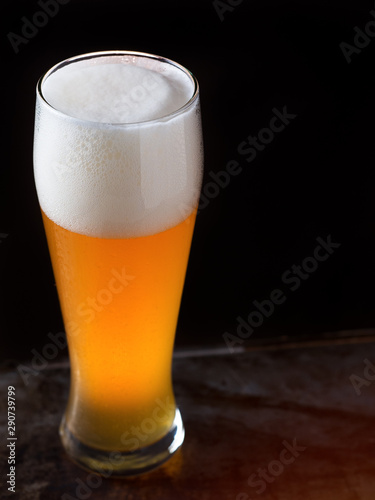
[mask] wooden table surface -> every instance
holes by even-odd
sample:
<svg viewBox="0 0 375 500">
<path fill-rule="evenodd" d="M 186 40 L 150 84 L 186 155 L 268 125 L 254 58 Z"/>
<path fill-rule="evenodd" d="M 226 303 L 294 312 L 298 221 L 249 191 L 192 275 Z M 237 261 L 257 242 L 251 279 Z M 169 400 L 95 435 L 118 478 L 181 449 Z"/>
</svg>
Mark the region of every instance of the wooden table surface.
<svg viewBox="0 0 375 500">
<path fill-rule="evenodd" d="M 58 427 L 67 400 L 69 385 L 69 368 L 67 363 L 51 363 L 38 374 L 30 376 L 26 386 L 16 369 L 1 372 L 1 461 L 0 498 L 15 498 L 25 500 L 83 499 L 170 500 L 375 500 L 375 342 L 368 339 L 327 341 L 322 344 L 306 343 L 269 347 L 249 348 L 240 353 L 230 354 L 224 350 L 177 351 L 174 360 L 174 388 L 186 429 L 185 443 L 171 460 L 153 472 L 129 479 L 103 479 L 80 469 L 67 458 L 59 441 Z M 7 491 L 6 475 L 9 471 L 6 420 L 6 394 L 8 385 L 16 387 L 16 494 Z"/>
</svg>

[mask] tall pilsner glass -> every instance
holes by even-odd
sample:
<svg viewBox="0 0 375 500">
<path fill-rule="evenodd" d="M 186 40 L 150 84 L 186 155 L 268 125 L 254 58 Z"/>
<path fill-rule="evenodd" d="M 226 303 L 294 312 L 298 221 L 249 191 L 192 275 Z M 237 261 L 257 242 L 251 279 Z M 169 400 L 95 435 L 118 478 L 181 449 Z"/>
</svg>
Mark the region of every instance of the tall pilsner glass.
<svg viewBox="0 0 375 500">
<path fill-rule="evenodd" d="M 71 369 L 70 396 L 60 429 L 63 446 L 74 461 L 105 476 L 121 476 L 141 473 L 158 466 L 172 455 L 184 441 L 184 429 L 180 413 L 175 402 L 171 377 L 171 365 L 175 332 L 202 178 L 203 154 L 198 85 L 196 79 L 184 68 L 171 60 L 148 54 L 123 51 L 84 54 L 61 62 L 48 71 L 38 82 L 37 93 L 34 150 L 34 175 L 68 341 Z"/>
</svg>

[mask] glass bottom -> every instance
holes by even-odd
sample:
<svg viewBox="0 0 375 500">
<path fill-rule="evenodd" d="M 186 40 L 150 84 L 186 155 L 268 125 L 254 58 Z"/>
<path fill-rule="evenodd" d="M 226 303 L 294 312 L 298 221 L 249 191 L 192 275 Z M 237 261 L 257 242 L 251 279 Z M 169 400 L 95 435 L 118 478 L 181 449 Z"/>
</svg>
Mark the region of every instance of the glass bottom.
<svg viewBox="0 0 375 500">
<path fill-rule="evenodd" d="M 60 427 L 60 436 L 64 447 L 69 456 L 74 462 L 87 470 L 91 471 L 106 477 L 123 477 L 141 474 L 149 471 L 159 466 L 169 459 L 182 444 L 184 440 L 185 432 L 180 412 L 177 407 L 175 417 L 170 430 L 163 438 L 149 446 L 138 449 L 134 451 L 106 451 L 90 447 L 79 441 L 71 432 L 68 427 L 64 415 Z"/>
</svg>

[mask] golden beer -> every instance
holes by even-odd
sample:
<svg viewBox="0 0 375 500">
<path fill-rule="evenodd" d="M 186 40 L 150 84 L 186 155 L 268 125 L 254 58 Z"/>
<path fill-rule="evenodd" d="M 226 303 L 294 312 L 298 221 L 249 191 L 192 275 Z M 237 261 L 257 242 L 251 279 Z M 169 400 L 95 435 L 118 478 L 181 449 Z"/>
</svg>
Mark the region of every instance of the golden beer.
<svg viewBox="0 0 375 500">
<path fill-rule="evenodd" d="M 72 383 L 66 418 L 71 432 L 86 445 L 107 450 L 133 451 L 137 438 L 143 446 L 152 444 L 166 434 L 175 417 L 175 405 L 171 379 L 171 361 L 176 325 L 195 219 L 194 213 L 178 225 L 160 233 L 144 237 L 121 239 L 98 238 L 77 234 L 60 227 L 42 214 L 69 344 Z M 81 408 L 76 416 L 77 404 Z"/>
<path fill-rule="evenodd" d="M 174 62 L 154 55 L 122 51 L 87 54 L 64 61 L 51 69 L 38 83 L 34 143 L 34 176 L 67 336 L 71 369 L 70 397 L 60 428 L 61 439 L 69 456 L 80 465 L 106 475 L 126 476 L 147 471 L 166 461 L 183 443 L 184 429 L 173 391 L 171 369 L 174 339 L 202 178 L 203 160 L 198 83 L 186 69 Z"/>
</svg>

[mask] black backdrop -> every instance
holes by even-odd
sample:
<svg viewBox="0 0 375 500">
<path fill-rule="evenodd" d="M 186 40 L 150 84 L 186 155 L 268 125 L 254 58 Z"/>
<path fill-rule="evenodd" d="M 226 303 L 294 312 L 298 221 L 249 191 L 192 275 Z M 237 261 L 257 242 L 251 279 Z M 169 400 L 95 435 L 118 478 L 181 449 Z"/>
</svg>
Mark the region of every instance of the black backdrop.
<svg viewBox="0 0 375 500">
<path fill-rule="evenodd" d="M 186 282 L 176 340 L 178 345 L 212 344 L 225 346 L 223 332 L 235 334 L 240 315 L 245 320 L 255 307 L 279 289 L 286 299 L 271 312 L 251 316 L 258 323 L 250 340 L 285 335 L 320 335 L 327 330 L 372 327 L 375 319 L 374 294 L 374 253 L 375 79 L 375 8 L 374 1 L 192 0 L 188 2 L 105 0 L 3 0 L 2 5 L 2 74 L 3 158 L 0 181 L 0 349 L 2 361 L 30 359 L 32 350 L 44 346 L 49 334 L 64 331 L 34 186 L 32 167 L 33 122 L 36 79 L 51 66 L 67 57 L 97 50 L 126 49 L 155 53 L 174 59 L 190 69 L 200 81 L 205 152 L 204 186 Z M 336 243 L 325 261 L 312 260 L 319 239 Z M 276 115 L 284 113 L 284 127 L 270 133 L 267 129 Z M 258 137 L 251 150 L 247 141 Z M 308 272 L 291 267 L 303 264 Z M 232 175 L 219 173 L 229 168 Z"/>
</svg>

